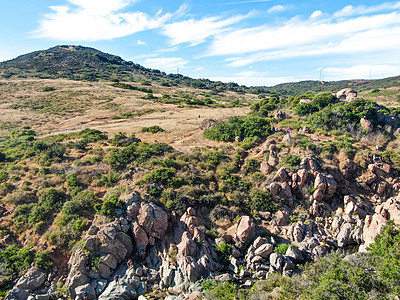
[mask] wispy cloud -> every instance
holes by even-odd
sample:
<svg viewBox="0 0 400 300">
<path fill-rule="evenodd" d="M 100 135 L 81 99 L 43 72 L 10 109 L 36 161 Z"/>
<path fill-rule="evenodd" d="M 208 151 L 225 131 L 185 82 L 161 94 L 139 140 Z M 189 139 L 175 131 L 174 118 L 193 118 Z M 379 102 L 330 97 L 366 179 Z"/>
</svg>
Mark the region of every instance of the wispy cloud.
<svg viewBox="0 0 400 300">
<path fill-rule="evenodd" d="M 291 76 L 281 77 L 274 77 L 270 74 L 266 72 L 245 71 L 243 72 L 234 73 L 232 76 L 227 76 L 211 77 L 210 79 L 212 80 L 226 82 L 235 82 L 242 85 L 251 86 L 272 86 L 284 82 L 290 82 L 297 81 L 300 79 Z"/>
<path fill-rule="evenodd" d="M 252 3 L 256 3 L 269 2 L 273 0 L 246 0 L 248 1 L 244 0 L 246 1 L 238 1 L 232 2 L 222 3 L 222 5 L 236 5 Z"/>
<path fill-rule="evenodd" d="M 53 12 L 45 15 L 43 20 L 41 20 L 39 29 L 33 32 L 33 36 L 37 37 L 54 39 L 66 41 L 90 41 L 110 39 L 121 37 L 133 34 L 137 32 L 153 29 L 159 27 L 172 17 L 169 13 L 163 14 L 159 13 L 154 16 L 151 16 L 143 12 L 122 12 L 126 7 L 138 0 L 68 0 L 69 4 L 61 6 L 51 6 L 50 8 Z"/>
<path fill-rule="evenodd" d="M 286 7 L 282 5 L 276 5 L 274 6 L 273 6 L 267 10 L 267 13 L 277 13 L 282 12 L 286 10 Z"/>
<path fill-rule="evenodd" d="M 322 70 L 325 80 L 353 79 L 368 79 L 379 78 L 398 75 L 399 71 L 400 65 L 383 65 L 365 64 L 346 67 L 333 67 L 323 68 Z"/>
<path fill-rule="evenodd" d="M 349 5 L 338 11 L 332 16 L 337 17 L 345 17 L 358 15 L 374 13 L 381 12 L 387 10 L 391 10 L 400 9 L 400 2 L 397 2 L 393 3 L 383 3 L 379 5 L 373 6 L 368 7 L 363 5 L 354 7 L 355 6 Z"/>
<path fill-rule="evenodd" d="M 384 52 L 392 51 L 397 53 L 393 59 L 400 60 L 400 54 L 397 50 L 400 46 L 400 12 L 394 10 L 385 13 L 350 17 L 345 19 L 327 15 L 319 11 L 314 12 L 308 19 L 302 19 L 298 17 L 293 18 L 281 24 L 266 24 L 261 26 L 227 31 L 217 34 L 209 47 L 208 56 L 214 56 L 218 55 L 231 56 L 228 60 L 231 66 L 238 67 L 261 61 L 324 55 L 354 53 L 374 53 L 379 51 Z M 397 6 L 393 4 L 392 8 Z M 382 7 L 390 7 L 388 5 Z"/>
<path fill-rule="evenodd" d="M 176 73 L 178 68 L 184 68 L 188 63 L 188 61 L 179 57 L 168 57 L 170 58 L 162 57 L 159 57 L 155 58 L 147 58 L 143 63 L 144 66 L 148 68 L 158 69 L 167 73 Z"/>
<path fill-rule="evenodd" d="M 204 18 L 200 20 L 191 19 L 174 23 L 168 24 L 163 28 L 162 33 L 170 38 L 170 45 L 176 45 L 184 43 L 189 43 L 192 45 L 196 45 L 203 42 L 208 38 L 222 32 L 226 30 L 227 27 L 231 25 L 239 22 L 245 18 L 249 17 L 251 14 L 246 15 L 239 15 L 231 17 L 226 19 L 222 19 L 222 17 L 210 17 Z"/>
</svg>

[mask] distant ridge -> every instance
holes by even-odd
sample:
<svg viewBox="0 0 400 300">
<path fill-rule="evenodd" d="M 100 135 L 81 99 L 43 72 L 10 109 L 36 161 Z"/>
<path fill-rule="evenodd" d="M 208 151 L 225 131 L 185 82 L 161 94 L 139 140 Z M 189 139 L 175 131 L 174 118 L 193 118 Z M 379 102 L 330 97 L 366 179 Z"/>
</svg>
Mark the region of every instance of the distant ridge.
<svg viewBox="0 0 400 300">
<path fill-rule="evenodd" d="M 270 87 L 261 86 L 249 88 L 232 82 L 228 83 L 206 79 L 195 79 L 177 74 L 167 74 L 158 70 L 146 68 L 133 62 L 124 60 L 118 56 L 105 53 L 90 47 L 67 45 L 61 45 L 45 50 L 32 52 L 4 62 L 0 62 L 0 76 L 7 78 L 15 77 L 20 78 L 65 78 L 73 80 L 81 80 L 96 81 L 100 80 L 113 81 L 137 81 L 158 83 L 167 86 L 175 86 L 179 85 L 211 90 L 217 92 L 230 90 L 241 93 L 248 92 L 258 94 L 269 94 L 274 93 L 285 96 L 296 95 L 307 91 L 320 92 L 326 91 L 335 92 L 343 88 L 352 87 L 360 91 L 385 87 L 400 86 L 400 76 L 376 80 L 366 80 L 320 81 L 304 81 L 280 84 Z"/>
</svg>

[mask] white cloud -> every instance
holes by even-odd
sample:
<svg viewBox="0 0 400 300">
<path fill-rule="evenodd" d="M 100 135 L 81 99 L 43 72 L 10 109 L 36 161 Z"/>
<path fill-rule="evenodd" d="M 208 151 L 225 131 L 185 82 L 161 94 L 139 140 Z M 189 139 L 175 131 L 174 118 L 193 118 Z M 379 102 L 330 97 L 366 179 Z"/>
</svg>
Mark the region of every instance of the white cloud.
<svg viewBox="0 0 400 300">
<path fill-rule="evenodd" d="M 276 5 L 272 7 L 267 10 L 267 13 L 276 13 L 285 11 L 286 7 L 285 9 L 285 6 L 281 5 Z"/>
<path fill-rule="evenodd" d="M 323 15 L 322 11 L 318 10 L 316 11 L 315 11 L 311 14 L 310 18 L 313 19 L 321 17 Z"/>
<path fill-rule="evenodd" d="M 146 45 L 146 42 L 139 40 L 137 41 L 137 45 Z"/>
<path fill-rule="evenodd" d="M 123 9 L 138 0 L 68 0 L 69 5 L 59 6 L 51 6 L 53 13 L 46 14 L 40 22 L 40 28 L 32 34 L 36 37 L 47 38 L 68 41 L 90 41 L 110 39 L 130 35 L 134 33 L 159 27 L 167 21 L 171 16 L 170 14 L 151 16 L 142 12 L 122 12 Z"/>
<path fill-rule="evenodd" d="M 159 57 L 155 58 L 149 58 L 145 59 L 143 65 L 148 68 L 158 69 L 159 70 L 168 73 L 176 73 L 178 68 L 184 68 L 188 63 L 188 61 L 184 59 L 177 57 L 172 57 L 168 58 L 162 57 Z"/>
<path fill-rule="evenodd" d="M 233 76 L 228 76 L 212 77 L 209 79 L 216 81 L 229 82 L 233 82 L 237 83 L 241 85 L 252 86 L 272 86 L 281 83 L 288 82 L 292 82 L 300 80 L 300 78 L 296 78 L 291 76 L 283 77 L 272 77 L 265 72 L 245 71 L 241 72 L 231 75 Z"/>
<path fill-rule="evenodd" d="M 183 21 L 167 24 L 162 31 L 163 34 L 167 36 L 171 39 L 170 44 L 173 45 L 177 45 L 183 43 L 191 43 L 191 45 L 195 45 L 203 42 L 209 37 L 225 31 L 227 26 L 231 25 L 240 21 L 251 15 L 249 14 L 247 15 L 242 15 L 234 16 L 230 18 L 222 20 L 222 17 L 210 17 L 204 18 L 200 20 L 191 19 Z"/>
<path fill-rule="evenodd" d="M 325 80 L 329 80 L 360 79 L 369 79 L 380 78 L 399 75 L 400 65 L 374 65 L 365 64 L 361 65 L 357 65 L 348 67 L 333 67 L 323 68 L 322 71 Z"/>
<path fill-rule="evenodd" d="M 368 7 L 367 7 L 363 5 L 355 7 L 351 5 L 349 5 L 338 11 L 332 16 L 337 17 L 345 17 L 358 15 L 374 13 L 379 12 L 386 10 L 391 10 L 400 9 L 400 2 L 397 2 L 393 3 L 383 3 L 379 5 Z"/>
<path fill-rule="evenodd" d="M 273 1 L 271 0 L 247 0 L 245 1 L 238 1 L 234 2 L 222 3 L 222 5 L 236 5 L 240 4 L 255 3 L 259 3 Z"/>
</svg>

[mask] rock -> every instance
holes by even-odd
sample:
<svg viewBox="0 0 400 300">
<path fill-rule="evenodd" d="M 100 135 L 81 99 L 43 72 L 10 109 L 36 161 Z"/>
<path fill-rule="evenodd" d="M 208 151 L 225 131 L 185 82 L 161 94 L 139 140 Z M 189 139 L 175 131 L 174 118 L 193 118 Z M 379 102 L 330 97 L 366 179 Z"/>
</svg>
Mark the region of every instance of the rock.
<svg viewBox="0 0 400 300">
<path fill-rule="evenodd" d="M 114 281 L 107 286 L 107 287 L 104 291 L 98 298 L 98 300 L 102 300 L 121 299 L 134 299 L 137 297 L 137 293 L 134 289 L 129 286 L 125 284 L 118 284 Z"/>
<path fill-rule="evenodd" d="M 328 252 L 328 248 L 325 246 L 319 245 L 315 247 L 314 247 L 312 251 L 313 256 L 317 258 L 320 257 L 325 256 Z"/>
<path fill-rule="evenodd" d="M 145 231 L 148 235 L 153 237 L 157 239 L 161 239 L 164 238 L 166 231 L 168 227 L 168 216 L 163 209 L 153 204 L 146 203 L 142 203 L 139 211 L 139 215 L 137 217 L 139 226 L 142 226 Z"/>
<path fill-rule="evenodd" d="M 354 90 L 350 88 L 346 88 L 337 92 L 336 95 L 337 98 L 342 101 L 346 101 L 349 102 L 354 100 L 357 99 L 357 92 Z"/>
<path fill-rule="evenodd" d="M 285 271 L 294 270 L 296 267 L 295 263 L 288 257 L 284 257 L 284 264 L 282 270 Z"/>
<path fill-rule="evenodd" d="M 271 194 L 271 196 L 275 196 L 279 193 L 280 189 L 281 188 L 279 183 L 275 182 L 272 182 L 270 185 L 269 189 Z"/>
<path fill-rule="evenodd" d="M 97 284 L 96 289 L 95 291 L 97 296 L 101 294 L 103 292 L 107 285 L 107 280 L 101 279 L 99 280 L 98 280 Z"/>
<path fill-rule="evenodd" d="M 33 291 L 37 290 L 40 287 L 44 284 L 47 278 L 47 273 L 46 273 L 35 267 L 32 267 L 19 279 L 15 286 L 22 289 Z"/>
<path fill-rule="evenodd" d="M 284 167 L 283 167 L 279 169 L 273 179 L 273 181 L 278 182 L 287 182 L 291 179 L 290 178 L 286 171 Z"/>
<path fill-rule="evenodd" d="M 285 256 L 289 257 L 294 263 L 300 263 L 304 261 L 304 257 L 302 251 L 300 250 L 296 247 L 292 245 L 290 245 L 287 250 L 285 254 Z"/>
<path fill-rule="evenodd" d="M 50 295 L 48 294 L 38 294 L 40 295 L 36 295 L 35 298 L 37 300 L 50 300 Z"/>
<path fill-rule="evenodd" d="M 229 282 L 233 281 L 233 279 L 234 279 L 232 275 L 228 273 L 225 273 L 214 277 L 215 280 L 220 282 L 224 282 L 228 281 Z"/>
<path fill-rule="evenodd" d="M 360 120 L 360 124 L 363 129 L 368 131 L 372 131 L 373 130 L 373 126 L 371 122 L 365 118 L 361 118 Z"/>
<path fill-rule="evenodd" d="M 253 239 L 254 235 L 255 229 L 255 224 L 251 219 L 249 216 L 243 216 L 241 217 L 240 217 L 237 223 L 237 227 L 234 239 L 239 245 L 238 249 L 243 247 L 240 247 L 247 244 Z"/>
<path fill-rule="evenodd" d="M 274 215 L 275 224 L 278 226 L 285 226 L 289 220 L 289 213 L 287 211 L 283 210 L 278 210 Z"/>
<path fill-rule="evenodd" d="M 297 184 L 299 187 L 303 187 L 307 181 L 308 175 L 308 173 L 306 169 L 300 169 L 299 171 L 298 169 L 297 176 L 298 174 L 297 179 Z"/>
<path fill-rule="evenodd" d="M 274 113 L 274 118 L 277 119 L 284 119 L 286 118 L 286 114 L 283 112 L 279 110 L 276 110 Z"/>
<path fill-rule="evenodd" d="M 302 103 L 311 103 L 312 101 L 312 99 L 300 99 L 299 103 L 301 104 Z"/>
<path fill-rule="evenodd" d="M 279 164 L 279 160 L 273 155 L 270 155 L 268 159 L 268 165 L 271 165 L 269 166 L 274 167 L 278 165 Z"/>
<path fill-rule="evenodd" d="M 140 196 L 139 192 L 135 191 L 136 192 L 133 192 L 126 197 L 125 200 L 126 205 L 128 206 L 132 205 L 132 204 L 140 201 Z"/>
<path fill-rule="evenodd" d="M 260 172 L 261 172 L 266 175 L 269 175 L 271 173 L 272 169 L 271 164 L 270 166 L 267 162 L 263 161 L 260 165 Z"/>
<path fill-rule="evenodd" d="M 363 230 L 363 237 L 364 243 L 360 249 L 361 252 L 366 250 L 368 246 L 372 244 L 375 239 L 375 238 L 381 231 L 386 224 L 387 222 L 386 218 L 385 218 L 380 214 L 376 214 L 376 212 L 373 216 L 369 215 L 365 218 L 365 222 Z"/>
<path fill-rule="evenodd" d="M 107 265 L 103 263 L 99 263 L 98 266 L 99 273 L 101 277 L 106 279 L 110 277 L 111 276 L 113 272 Z"/>
<path fill-rule="evenodd" d="M 268 259 L 269 255 L 271 254 L 273 249 L 273 245 L 269 244 L 263 244 L 254 251 L 254 254 L 258 256 L 260 256 L 265 259 Z"/>
<path fill-rule="evenodd" d="M 139 255 L 143 255 L 143 253 L 145 253 L 146 248 L 149 242 L 149 240 L 146 231 L 143 229 L 144 228 L 137 223 L 135 222 L 133 223 L 132 224 L 132 231 L 137 250 L 138 250 L 139 254 Z"/>
<path fill-rule="evenodd" d="M 100 258 L 102 262 L 103 263 L 109 267 L 110 269 L 115 270 L 117 267 L 117 261 L 113 255 L 109 254 L 108 254 L 101 257 Z"/>
<path fill-rule="evenodd" d="M 24 289 L 19 288 L 15 286 L 14 285 L 13 289 L 8 292 L 5 298 L 5 300 L 26 300 L 29 296 L 29 292 Z"/>
<path fill-rule="evenodd" d="M 354 225 L 349 223 L 344 223 L 341 227 L 340 231 L 337 237 L 338 246 L 341 247 L 352 243 L 353 241 L 351 237 L 351 233 L 354 228 Z"/>
<path fill-rule="evenodd" d="M 269 260 L 270 262 L 270 272 L 282 272 L 283 267 L 284 263 L 284 258 L 282 254 L 277 252 L 273 252 L 270 256 Z"/>
<path fill-rule="evenodd" d="M 194 291 L 196 292 L 193 292 L 188 295 L 183 299 L 186 300 L 199 300 L 204 298 L 202 297 L 204 297 L 202 293 L 198 291 Z"/>
<path fill-rule="evenodd" d="M 96 235 L 99 230 L 99 229 L 96 225 L 92 225 L 88 230 L 87 234 L 88 233 L 90 235 Z"/>
<path fill-rule="evenodd" d="M 95 299 L 97 295 L 96 296 L 96 292 L 94 288 L 91 284 L 85 284 L 87 285 L 83 285 L 76 288 L 75 291 L 76 295 L 82 295 L 84 291 L 85 293 L 86 291 L 88 299 Z"/>
</svg>

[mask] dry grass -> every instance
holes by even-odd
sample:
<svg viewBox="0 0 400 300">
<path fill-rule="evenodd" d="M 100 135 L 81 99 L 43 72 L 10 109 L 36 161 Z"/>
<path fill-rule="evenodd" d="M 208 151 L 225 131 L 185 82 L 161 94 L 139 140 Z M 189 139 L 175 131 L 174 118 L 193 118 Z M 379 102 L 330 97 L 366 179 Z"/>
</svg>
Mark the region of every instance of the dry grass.
<svg viewBox="0 0 400 300">
<path fill-rule="evenodd" d="M 145 93 L 134 90 L 126 90 L 113 87 L 107 82 L 98 82 L 94 83 L 61 79 L 54 80 L 48 79 L 27 79 L 9 80 L 1 79 L 0 84 L 0 114 L 2 115 L 0 131 L 0 136 L 23 126 L 30 126 L 42 136 L 78 131 L 88 128 L 100 129 L 112 135 L 121 131 L 130 134 L 134 133 L 144 141 L 156 141 L 169 143 L 181 151 L 189 151 L 195 147 L 201 147 L 206 145 L 215 146 L 215 144 L 202 138 L 201 122 L 205 119 L 225 119 L 231 116 L 248 114 L 249 107 L 223 108 L 199 107 L 181 107 L 171 104 L 165 104 L 144 99 Z M 190 94 L 198 98 L 204 98 L 207 91 L 186 88 L 151 86 L 154 94 L 160 97 L 165 94 L 174 95 L 181 95 Z M 246 103 L 251 103 L 257 100 L 256 95 L 243 95 L 229 92 L 217 97 L 221 103 L 225 103 L 229 100 L 236 99 Z M 159 124 L 166 132 L 154 134 L 148 133 L 141 133 L 141 128 Z M 126 119 L 113 119 L 113 117 L 124 113 L 132 113 L 133 117 Z M 53 89 L 47 91 L 49 87 Z"/>
</svg>

